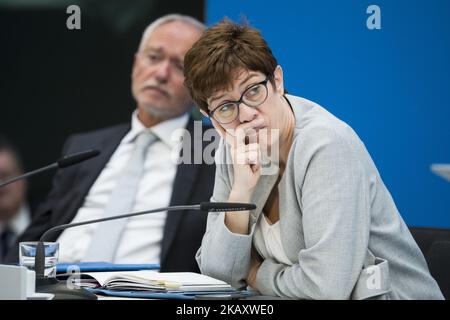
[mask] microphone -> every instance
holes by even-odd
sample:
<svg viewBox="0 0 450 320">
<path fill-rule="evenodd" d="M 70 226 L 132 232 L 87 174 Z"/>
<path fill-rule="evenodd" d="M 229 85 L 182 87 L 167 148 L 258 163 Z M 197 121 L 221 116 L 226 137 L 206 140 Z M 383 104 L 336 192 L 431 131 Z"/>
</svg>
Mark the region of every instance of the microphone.
<svg viewBox="0 0 450 320">
<path fill-rule="evenodd" d="M 65 156 L 58 160 L 54 163 L 38 169 L 24 174 L 8 180 L 0 183 L 0 188 L 22 179 L 26 179 L 27 178 L 35 175 L 41 173 L 57 168 L 64 168 L 84 161 L 97 156 L 100 154 L 100 151 L 95 149 L 91 149 L 89 150 Z"/>
<path fill-rule="evenodd" d="M 202 202 L 200 205 L 200 210 L 205 211 L 213 212 L 232 211 L 243 211 L 252 210 L 256 208 L 257 207 L 253 204 L 245 203 L 238 203 L 218 202 Z"/>
<path fill-rule="evenodd" d="M 42 234 L 37 244 L 35 259 L 36 285 L 36 292 L 51 293 L 55 295 L 55 299 L 96 299 L 96 295 L 82 288 L 76 289 L 70 289 L 63 283 L 54 278 L 45 278 L 45 251 L 44 242 L 48 237 L 52 233 L 70 228 L 91 224 L 126 218 L 148 214 L 165 211 L 195 210 L 208 212 L 237 211 L 244 211 L 256 209 L 256 205 L 247 203 L 210 202 L 203 202 L 196 205 L 175 206 L 165 207 L 142 211 L 98 219 L 84 221 L 76 223 L 63 224 L 51 228 Z"/>
<path fill-rule="evenodd" d="M 96 149 L 90 149 L 85 151 L 66 156 L 63 157 L 56 162 L 58 167 L 60 168 L 64 168 L 84 161 L 97 156 L 100 154 L 100 151 Z"/>
</svg>

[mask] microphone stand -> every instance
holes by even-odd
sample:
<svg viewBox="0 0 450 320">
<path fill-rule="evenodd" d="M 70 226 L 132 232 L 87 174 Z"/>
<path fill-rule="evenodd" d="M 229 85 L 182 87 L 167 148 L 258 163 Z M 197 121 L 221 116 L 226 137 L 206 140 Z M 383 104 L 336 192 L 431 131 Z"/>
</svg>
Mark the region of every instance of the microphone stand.
<svg viewBox="0 0 450 320">
<path fill-rule="evenodd" d="M 66 281 L 60 281 L 54 277 L 45 277 L 44 273 L 45 267 L 45 249 L 44 242 L 40 240 L 37 245 L 36 252 L 35 260 L 36 280 L 36 287 L 35 291 L 41 293 L 49 293 L 54 295 L 53 300 L 97 300 L 97 296 L 93 293 L 81 287 L 77 288 L 74 286 L 70 289 Z"/>
<path fill-rule="evenodd" d="M 154 213 L 164 211 L 175 211 L 188 210 L 211 211 L 215 212 L 222 211 L 242 211 L 251 210 L 256 208 L 255 204 L 239 203 L 213 203 L 206 202 L 196 205 L 175 206 L 159 208 L 126 214 L 118 215 L 111 217 L 85 221 L 76 223 L 59 225 L 48 229 L 40 238 L 37 245 L 35 259 L 36 283 L 36 292 L 41 292 L 55 294 L 54 299 L 67 299 L 71 300 L 76 299 L 83 299 L 96 300 L 97 296 L 84 288 L 74 289 L 69 288 L 66 282 L 59 281 L 55 278 L 51 278 L 45 277 L 45 249 L 44 242 L 48 235 L 57 231 L 84 225 L 114 220 Z"/>
<path fill-rule="evenodd" d="M 35 175 L 41 173 L 54 169 L 58 168 L 58 165 L 59 164 L 55 163 L 44 167 L 27 173 L 17 177 L 11 179 L 0 183 L 0 188 L 10 184 L 19 180 L 25 179 Z"/>
<path fill-rule="evenodd" d="M 61 158 L 54 163 L 46 166 L 24 174 L 13 178 L 6 181 L 0 181 L 0 188 L 4 187 L 19 180 L 25 179 L 41 173 L 43 173 L 54 169 L 67 167 L 84 161 L 97 156 L 100 154 L 100 150 L 91 149 L 85 151 L 65 156 Z"/>
</svg>

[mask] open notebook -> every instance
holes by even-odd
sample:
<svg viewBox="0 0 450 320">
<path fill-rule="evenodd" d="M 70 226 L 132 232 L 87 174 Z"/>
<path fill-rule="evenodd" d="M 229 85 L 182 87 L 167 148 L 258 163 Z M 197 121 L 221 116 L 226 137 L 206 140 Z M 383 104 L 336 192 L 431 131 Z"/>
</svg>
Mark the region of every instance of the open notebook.
<svg viewBox="0 0 450 320">
<path fill-rule="evenodd" d="M 161 273 L 151 270 L 143 270 L 139 271 L 107 272 L 86 272 L 81 274 L 79 278 L 72 276 L 71 278 L 75 284 L 85 287 L 94 288 L 99 288 L 107 290 L 130 291 L 142 291 L 165 292 L 179 293 L 184 292 L 225 292 L 234 291 L 234 288 L 222 281 L 202 274 L 187 272 L 171 272 Z"/>
</svg>

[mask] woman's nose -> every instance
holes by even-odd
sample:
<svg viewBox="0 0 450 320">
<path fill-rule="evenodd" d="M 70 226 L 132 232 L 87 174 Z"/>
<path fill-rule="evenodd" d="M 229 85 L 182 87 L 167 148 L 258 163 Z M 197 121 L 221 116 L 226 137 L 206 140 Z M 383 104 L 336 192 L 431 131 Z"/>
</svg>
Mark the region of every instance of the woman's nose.
<svg viewBox="0 0 450 320">
<path fill-rule="evenodd" d="M 258 112 L 255 108 L 247 106 L 245 103 L 241 103 L 239 107 L 239 119 L 241 123 L 248 122 L 253 120 L 257 117 L 258 113 Z"/>
</svg>

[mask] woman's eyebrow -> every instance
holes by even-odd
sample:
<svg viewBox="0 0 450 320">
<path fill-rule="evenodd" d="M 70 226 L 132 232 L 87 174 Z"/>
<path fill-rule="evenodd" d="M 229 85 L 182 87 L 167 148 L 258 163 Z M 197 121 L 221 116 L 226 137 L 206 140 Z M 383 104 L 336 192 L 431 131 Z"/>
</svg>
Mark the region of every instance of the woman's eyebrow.
<svg viewBox="0 0 450 320">
<path fill-rule="evenodd" d="M 210 104 L 214 101 L 222 98 L 226 95 L 224 94 L 222 94 L 222 95 L 211 98 L 210 102 L 207 104 Z"/>
<path fill-rule="evenodd" d="M 249 75 L 242 81 L 241 82 L 239 85 L 240 87 L 247 82 L 252 78 L 258 76 L 258 74 L 251 74 Z"/>
<path fill-rule="evenodd" d="M 255 73 L 256 74 L 249 74 L 244 80 L 239 83 L 239 88 L 251 79 L 259 75 Z M 212 97 L 209 102 L 208 105 L 211 105 L 213 101 L 215 101 L 223 98 L 227 94 L 223 94 L 215 97 Z"/>
</svg>

